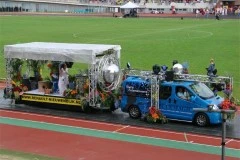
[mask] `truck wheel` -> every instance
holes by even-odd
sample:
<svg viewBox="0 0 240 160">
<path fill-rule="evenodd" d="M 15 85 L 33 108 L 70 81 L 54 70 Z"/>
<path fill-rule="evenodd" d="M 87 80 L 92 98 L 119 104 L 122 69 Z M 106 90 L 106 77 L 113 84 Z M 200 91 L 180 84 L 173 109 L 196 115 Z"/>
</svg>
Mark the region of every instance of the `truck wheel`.
<svg viewBox="0 0 240 160">
<path fill-rule="evenodd" d="M 139 118 L 141 114 L 139 108 L 136 106 L 130 106 L 129 109 L 129 115 L 130 117 L 135 119 Z"/>
<path fill-rule="evenodd" d="M 199 113 L 195 116 L 194 121 L 194 122 L 197 126 L 204 127 L 208 125 L 209 125 L 209 120 L 208 116 L 204 113 Z"/>
</svg>

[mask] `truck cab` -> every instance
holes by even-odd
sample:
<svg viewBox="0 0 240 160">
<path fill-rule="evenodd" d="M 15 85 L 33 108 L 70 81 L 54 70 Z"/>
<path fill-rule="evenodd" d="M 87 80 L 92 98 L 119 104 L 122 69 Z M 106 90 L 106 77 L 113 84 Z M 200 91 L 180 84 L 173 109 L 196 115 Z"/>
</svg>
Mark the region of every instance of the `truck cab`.
<svg viewBox="0 0 240 160">
<path fill-rule="evenodd" d="M 221 123 L 221 114 L 214 112 L 196 112 L 192 110 L 195 108 L 207 108 L 211 105 L 213 109 L 218 109 L 218 105 L 224 100 L 219 96 L 215 96 L 213 92 L 204 84 L 199 82 L 189 81 L 162 81 L 159 85 L 159 108 L 162 113 L 169 119 L 193 122 L 199 126 L 206 126 L 209 124 L 216 124 Z M 151 91 L 150 80 L 138 77 L 129 77 L 123 81 L 122 86 L 123 89 L 122 98 L 120 105 L 123 112 L 128 112 L 131 118 L 138 118 L 148 113 L 149 108 L 151 105 Z M 180 89 L 183 92 L 180 95 Z"/>
<path fill-rule="evenodd" d="M 182 82 L 184 81 L 178 82 L 173 81 L 171 82 L 163 82 L 160 87 L 159 92 L 159 106 L 160 110 L 167 118 L 172 119 L 187 121 L 191 121 L 199 126 L 205 126 L 209 124 L 216 124 L 221 123 L 221 114 L 214 112 L 196 112 L 192 110 L 195 108 L 203 108 L 207 109 L 210 106 L 214 106 L 214 109 L 217 109 L 220 104 L 224 99 L 219 96 L 215 96 L 213 92 L 203 83 L 197 82 Z M 183 92 L 179 95 L 180 90 Z"/>
</svg>

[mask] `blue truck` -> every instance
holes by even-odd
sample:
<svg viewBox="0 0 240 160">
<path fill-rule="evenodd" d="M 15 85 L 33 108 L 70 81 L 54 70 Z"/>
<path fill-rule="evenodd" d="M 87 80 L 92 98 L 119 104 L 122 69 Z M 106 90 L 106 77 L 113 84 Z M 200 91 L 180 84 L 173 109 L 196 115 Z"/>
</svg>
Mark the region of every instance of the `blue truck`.
<svg viewBox="0 0 240 160">
<path fill-rule="evenodd" d="M 210 107 L 214 110 L 219 108 L 219 106 L 223 100 L 223 98 L 217 95 L 215 95 L 211 89 L 203 83 L 195 81 L 160 81 L 159 86 L 159 92 L 158 96 L 159 100 L 159 110 L 169 119 L 185 121 L 189 121 L 199 126 L 206 126 L 210 124 L 218 124 L 222 122 L 221 113 L 213 112 L 199 112 L 193 111 L 193 108 L 206 108 Z M 121 111 L 129 113 L 131 118 L 139 118 L 149 112 L 149 108 L 151 105 L 151 83 L 150 79 L 144 78 L 140 76 L 128 76 L 122 83 L 122 98 L 120 103 Z M 178 91 L 180 90 L 184 91 L 184 97 L 178 97 Z"/>
</svg>

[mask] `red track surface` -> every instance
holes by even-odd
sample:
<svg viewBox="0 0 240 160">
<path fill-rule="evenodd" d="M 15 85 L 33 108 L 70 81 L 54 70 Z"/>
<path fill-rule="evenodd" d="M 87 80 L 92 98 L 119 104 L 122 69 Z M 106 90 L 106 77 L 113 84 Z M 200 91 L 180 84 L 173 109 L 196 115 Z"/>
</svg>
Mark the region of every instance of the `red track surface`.
<svg viewBox="0 0 240 160">
<path fill-rule="evenodd" d="M 175 159 L 192 160 L 216 160 L 220 159 L 220 156 L 190 151 L 186 151 L 161 147 L 112 140 L 71 134 L 51 131 L 28 128 L 1 124 L 0 126 L 1 132 L 1 148 L 4 148 L 33 153 L 41 154 L 50 156 L 59 157 L 70 160 L 104 160 L 113 160 L 111 159 L 120 160 L 125 159 L 134 160 L 136 159 L 141 160 L 158 159 L 171 160 Z M 58 117 L 9 111 L 0 110 L 0 116 L 5 117 L 15 118 L 36 121 L 65 125 L 81 127 L 116 132 L 152 137 L 175 140 L 220 146 L 221 138 L 180 133 L 157 130 L 135 127 L 96 122 L 67 118 L 62 118 Z M 232 148 L 240 149 L 240 140 L 227 139 L 227 147 Z M 238 159 L 228 157 L 227 159 L 231 160 Z"/>
<path fill-rule="evenodd" d="M 187 160 L 196 160 L 218 160 L 220 157 L 216 155 L 212 155 L 188 151 L 158 147 L 147 145 L 138 144 L 118 141 L 76 135 L 63 133 L 58 133 L 49 131 L 34 129 L 5 125 L 0 125 L 1 129 L 5 131 L 1 135 L 1 147 L 4 147 L 20 151 L 40 154 L 57 157 L 60 157 L 67 160 L 124 160 L 153 160 L 157 159 L 170 160 L 178 159 Z M 236 160 L 236 158 L 229 158 L 229 160 Z"/>
<path fill-rule="evenodd" d="M 44 122 L 64 125 L 71 126 L 80 127 L 99 130 L 115 132 L 144 136 L 158 138 L 173 140 L 188 142 L 193 143 L 208 144 L 206 145 L 220 146 L 221 144 L 221 138 L 219 137 L 215 137 L 207 136 L 192 134 L 176 132 L 165 131 L 152 129 L 143 128 L 130 126 L 114 124 L 100 122 L 96 122 L 84 120 L 68 118 L 66 118 L 51 116 L 35 114 L 33 114 L 11 111 L 6 111 L 2 110 L 1 109 L 0 114 L 3 117 L 8 117 L 21 119 L 28 120 Z M 226 147 L 238 149 L 240 149 L 240 140 L 232 139 L 226 139 Z"/>
</svg>

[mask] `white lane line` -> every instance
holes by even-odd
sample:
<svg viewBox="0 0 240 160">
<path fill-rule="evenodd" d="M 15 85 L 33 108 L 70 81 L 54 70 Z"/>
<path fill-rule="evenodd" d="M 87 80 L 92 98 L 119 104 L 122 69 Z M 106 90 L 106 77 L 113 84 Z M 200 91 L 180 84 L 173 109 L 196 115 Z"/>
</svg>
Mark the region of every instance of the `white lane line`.
<svg viewBox="0 0 240 160">
<path fill-rule="evenodd" d="M 116 40 L 121 41 L 126 39 L 127 38 L 137 37 L 141 36 L 152 35 L 150 34 L 164 33 L 169 32 L 182 30 L 187 29 L 192 29 L 198 27 L 213 25 L 217 24 L 215 22 L 213 23 L 203 24 L 184 27 L 174 28 L 170 28 L 163 30 L 152 30 L 151 32 L 143 33 L 138 32 L 137 34 L 133 34 L 121 36 L 115 36 L 115 38 L 111 38 L 101 39 L 101 41 L 109 41 Z M 200 31 L 196 30 L 199 32 L 204 32 L 208 34 L 209 34 L 209 36 L 211 36 L 214 34 L 211 32 L 204 31 Z M 94 39 L 96 40 L 91 40 L 87 42 L 89 43 L 93 43 L 99 41 L 99 40 Z M 72 34 L 76 37 L 73 38 L 76 38 L 78 34 L 81 34 L 79 33 L 74 33 Z M 179 40 L 177 39 L 173 39 L 169 38 L 171 39 L 160 39 L 163 40 Z M 202 38 L 209 37 L 207 36 L 202 36 L 204 37 L 199 36 L 201 37 L 194 37 L 197 38 Z M 191 39 L 193 39 L 192 37 Z"/>
<path fill-rule="evenodd" d="M 229 139 L 231 140 L 228 140 L 225 144 L 229 143 L 229 142 L 233 141 L 233 139 Z"/>
<path fill-rule="evenodd" d="M 179 135 L 183 135 L 181 134 L 183 133 L 170 131 L 158 130 L 147 128 L 143 128 L 131 126 L 131 128 L 133 128 L 134 130 L 134 128 L 148 131 L 152 131 L 166 133 L 170 133 Z M 221 138 L 220 137 L 216 137 L 210 136 L 200 135 L 188 133 L 188 135 L 201 138 L 208 138 L 212 139 L 221 140 Z M 239 140 L 234 139 L 234 141 L 239 141 L 240 142 Z"/>
<path fill-rule="evenodd" d="M 15 113 L 17 112 L 19 114 L 26 115 L 35 116 L 43 118 L 45 117 L 50 118 L 65 120 L 69 120 L 77 122 L 86 122 L 95 124 L 99 124 L 103 125 L 101 124 L 112 126 L 121 127 L 126 125 L 114 124 L 102 122 L 91 121 L 79 119 L 68 118 L 64 117 L 60 117 L 48 115 L 42 115 L 34 113 L 25 113 L 17 111 L 10 111 L 4 110 L 0 110 L 0 115 L 1 117 L 1 112 L 6 112 Z"/>
<path fill-rule="evenodd" d="M 114 133 L 124 129 L 129 127 L 129 125 L 125 126 L 114 131 L 112 132 Z"/>
<path fill-rule="evenodd" d="M 184 131 L 184 137 L 186 142 L 188 142 L 187 135 Z"/>
</svg>

